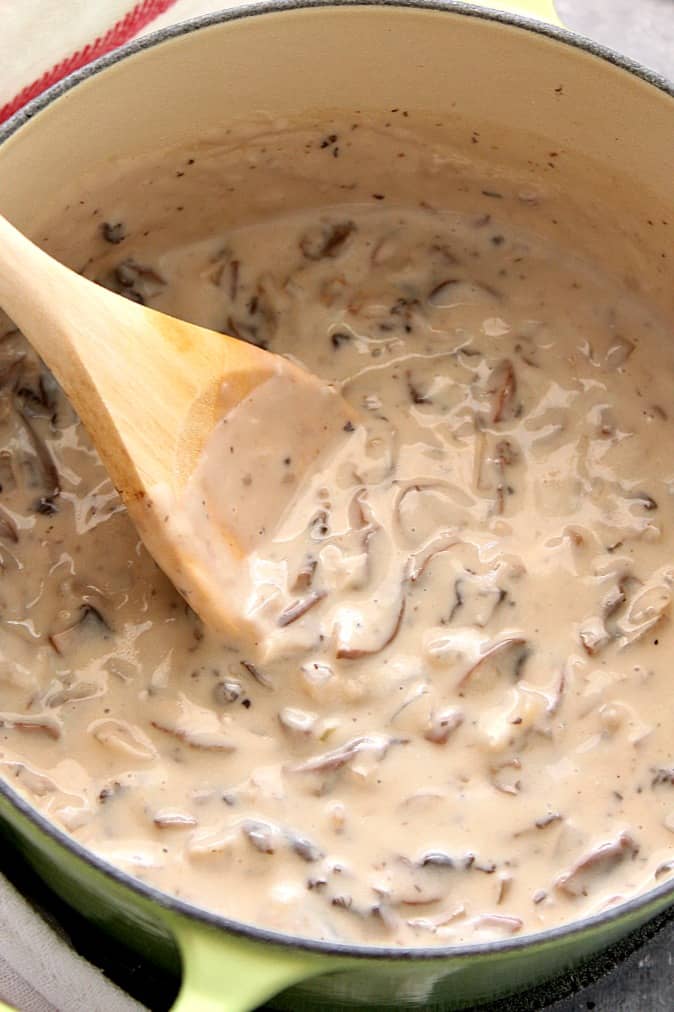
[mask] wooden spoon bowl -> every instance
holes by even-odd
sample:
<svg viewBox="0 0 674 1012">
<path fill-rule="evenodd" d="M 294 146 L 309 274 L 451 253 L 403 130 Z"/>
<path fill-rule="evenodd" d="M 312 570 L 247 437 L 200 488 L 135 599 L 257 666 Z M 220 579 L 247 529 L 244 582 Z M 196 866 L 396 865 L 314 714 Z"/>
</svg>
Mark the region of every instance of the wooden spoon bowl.
<svg viewBox="0 0 674 1012">
<path fill-rule="evenodd" d="M 218 565 L 209 565 L 209 556 L 194 543 L 200 534 L 177 520 L 185 487 L 215 426 L 236 411 L 239 432 L 246 432 L 246 414 L 267 390 L 274 390 L 276 440 L 293 447 L 297 483 L 348 421 L 351 412 L 334 389 L 288 360 L 243 341 L 186 323 L 125 299 L 81 277 L 45 254 L 0 216 L 0 303 L 55 375 L 85 425 L 148 550 L 197 613 L 211 626 L 236 637 L 256 638 L 260 632 L 253 618 L 246 617 L 231 590 L 238 565 L 251 546 L 244 510 L 218 531 Z M 236 473 L 226 475 L 230 489 L 246 468 L 245 444 L 232 463 Z M 280 500 L 267 505 L 278 517 L 286 504 Z M 232 574 L 221 572 L 231 565 Z"/>
</svg>

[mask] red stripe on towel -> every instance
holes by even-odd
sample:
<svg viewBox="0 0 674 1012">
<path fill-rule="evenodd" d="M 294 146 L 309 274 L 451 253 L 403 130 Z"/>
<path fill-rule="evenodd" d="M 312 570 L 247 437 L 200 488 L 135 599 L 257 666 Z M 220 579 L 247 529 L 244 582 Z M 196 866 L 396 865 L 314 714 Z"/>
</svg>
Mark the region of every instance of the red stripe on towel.
<svg viewBox="0 0 674 1012">
<path fill-rule="evenodd" d="M 0 123 L 7 119 L 28 102 L 71 73 L 132 39 L 136 35 L 156 18 L 173 6 L 176 0 L 144 0 L 136 4 L 129 12 L 95 40 L 56 64 L 37 79 L 25 87 L 11 100 L 0 108 Z"/>
</svg>

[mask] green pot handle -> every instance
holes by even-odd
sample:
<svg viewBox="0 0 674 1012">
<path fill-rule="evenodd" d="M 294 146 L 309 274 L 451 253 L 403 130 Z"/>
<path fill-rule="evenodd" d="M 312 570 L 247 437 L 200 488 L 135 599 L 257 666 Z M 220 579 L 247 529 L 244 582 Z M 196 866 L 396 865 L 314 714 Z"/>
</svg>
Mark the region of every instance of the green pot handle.
<svg viewBox="0 0 674 1012">
<path fill-rule="evenodd" d="M 557 26 L 563 25 L 556 12 L 553 0 L 470 0 L 477 5 L 500 10 L 510 13 L 517 13 L 533 17 Z"/>
<path fill-rule="evenodd" d="M 181 918 L 171 918 L 168 925 L 178 945 L 182 960 L 182 982 L 180 992 L 171 1012 L 249 1012 L 291 985 L 337 968 L 334 959 L 307 952 L 289 950 L 268 944 L 252 943 L 243 938 L 223 935 L 222 931 Z M 344 962 L 340 961 L 340 969 L 344 969 Z"/>
</svg>

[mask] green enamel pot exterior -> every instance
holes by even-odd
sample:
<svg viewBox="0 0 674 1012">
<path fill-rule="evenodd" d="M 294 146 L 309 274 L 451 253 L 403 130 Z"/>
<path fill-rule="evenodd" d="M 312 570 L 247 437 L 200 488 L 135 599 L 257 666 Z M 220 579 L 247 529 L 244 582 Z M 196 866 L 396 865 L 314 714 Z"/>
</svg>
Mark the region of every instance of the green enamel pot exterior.
<svg viewBox="0 0 674 1012">
<path fill-rule="evenodd" d="M 141 956 L 174 973 L 182 965 L 182 989 L 173 1012 L 243 1012 L 273 998 L 273 1007 L 291 1012 L 329 1008 L 412 1009 L 459 1009 L 540 983 L 618 940 L 665 908 L 672 897 L 660 896 L 607 923 L 601 921 L 576 932 L 533 940 L 524 947 L 488 945 L 463 956 L 425 950 L 416 958 L 389 954 L 374 958 L 333 955 L 309 946 L 277 946 L 239 934 L 222 932 L 215 917 L 186 918 L 168 897 L 145 895 L 124 882 L 122 876 L 112 877 L 45 832 L 29 817 L 27 806 L 18 806 L 0 795 L 0 814 L 4 830 L 54 892 L 102 929 L 136 949 Z"/>
<path fill-rule="evenodd" d="M 298 941 L 238 924 L 198 910 L 158 892 L 105 865 L 40 817 L 4 783 L 0 783 L 0 826 L 8 844 L 17 845 L 51 888 L 81 913 L 157 965 L 182 974 L 183 985 L 175 1008 L 180 1012 L 243 1012 L 271 999 L 275 1008 L 292 1010 L 366 1007 L 376 1009 L 460 1009 L 541 983 L 631 932 L 674 901 L 674 887 L 665 886 L 588 921 L 533 937 L 447 950 L 378 950 Z M 575 72 L 597 76 L 619 91 L 620 109 L 648 107 L 648 125 L 641 124 L 636 113 L 625 127 L 625 138 L 606 136 L 606 163 L 619 159 L 634 173 L 647 170 L 649 184 L 674 200 L 674 191 L 666 168 L 668 144 L 674 157 L 674 104 L 670 85 L 565 32 L 450 2 L 421 9 L 404 2 L 314 8 L 292 3 L 283 11 L 238 9 L 136 44 L 80 73 L 19 114 L 0 135 L 0 207 L 19 225 L 37 230 L 35 192 L 44 193 L 72 170 L 73 151 L 92 164 L 113 141 L 117 154 L 127 141 L 129 117 L 119 112 L 126 79 L 142 64 L 144 89 L 131 81 L 136 126 L 147 145 L 179 140 L 201 115 L 198 105 L 189 114 L 180 112 L 181 95 L 193 86 L 180 86 L 192 74 L 195 88 L 212 86 L 199 80 L 198 47 L 228 46 L 220 61 L 257 70 L 233 102 L 262 102 L 255 90 L 279 47 L 288 63 L 325 59 L 325 55 L 299 43 L 290 61 L 288 37 L 280 36 L 293 21 L 320 39 L 323 24 L 353 23 L 353 38 L 359 38 L 362 19 L 381 28 L 382 45 L 393 45 L 397 27 L 405 19 L 405 31 L 432 32 L 450 23 L 458 33 L 503 35 L 503 46 L 519 46 L 524 55 L 541 51 L 535 74 L 548 79 L 545 96 L 560 79 L 576 82 Z M 544 123 L 551 119 L 542 97 L 540 110 L 529 101 L 530 82 L 524 72 L 507 76 L 507 88 L 527 96 L 521 108 Z M 176 132 L 168 138 L 166 123 L 143 114 L 162 101 L 175 103 Z M 293 108 L 295 92 L 280 81 L 277 94 L 267 86 L 266 103 Z M 521 0 L 519 10 L 555 20 L 550 0 Z M 423 91 L 425 70 L 394 63 L 390 63 Z M 226 85 L 233 93 L 237 80 L 233 69 Z M 176 74 L 167 75 L 164 59 L 170 57 Z M 105 127 L 95 131 L 88 128 L 93 121 Z M 307 80 L 318 81 L 308 65 Z M 600 106 L 586 116 L 604 115 Z M 465 102 L 480 100 L 466 91 Z M 608 92 L 605 107 L 616 105 Z M 256 64 L 251 55 L 263 48 Z M 634 95 L 624 81 L 631 77 Z"/>
</svg>

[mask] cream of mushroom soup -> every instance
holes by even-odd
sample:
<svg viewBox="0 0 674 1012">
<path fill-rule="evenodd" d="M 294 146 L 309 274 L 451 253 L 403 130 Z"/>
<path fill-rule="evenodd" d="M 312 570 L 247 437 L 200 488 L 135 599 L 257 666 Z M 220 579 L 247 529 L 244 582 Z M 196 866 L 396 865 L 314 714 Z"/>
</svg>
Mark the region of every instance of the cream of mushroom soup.
<svg viewBox="0 0 674 1012">
<path fill-rule="evenodd" d="M 278 401 L 270 390 L 243 426 L 234 412 L 216 428 L 172 522 L 185 524 L 218 565 L 208 534 L 236 513 L 250 524 L 249 552 L 236 579 L 241 601 L 268 631 L 255 654 L 208 631 L 150 560 L 75 415 L 20 334 L 8 329 L 1 343 L 0 551 L 3 569 L 0 680 L 0 770 L 40 811 L 97 854 L 171 894 L 240 920 L 303 937 L 388 945 L 444 945 L 531 933 L 598 912 L 653 886 L 674 870 L 674 786 L 671 601 L 674 590 L 674 346 L 663 322 L 633 293 L 559 245 L 512 221 L 503 195 L 483 188 L 462 199 L 460 211 L 371 199 L 278 214 L 197 241 L 170 241 L 146 255 L 114 218 L 103 225 L 106 267 L 93 263 L 86 271 L 131 297 L 288 355 L 333 384 L 355 413 L 301 487 L 294 478 L 295 446 L 280 445 L 273 430 Z"/>
</svg>

